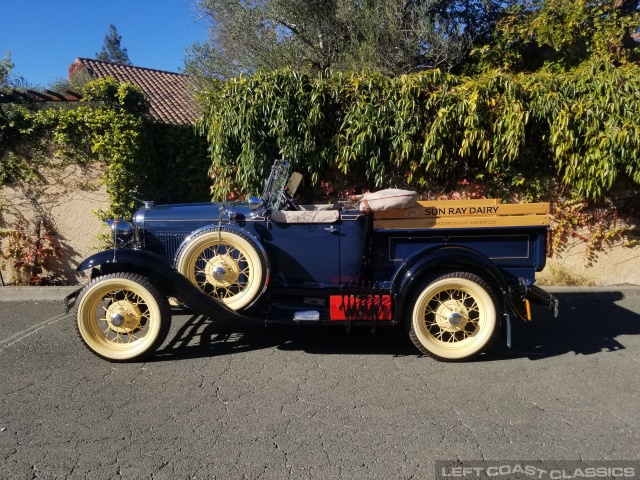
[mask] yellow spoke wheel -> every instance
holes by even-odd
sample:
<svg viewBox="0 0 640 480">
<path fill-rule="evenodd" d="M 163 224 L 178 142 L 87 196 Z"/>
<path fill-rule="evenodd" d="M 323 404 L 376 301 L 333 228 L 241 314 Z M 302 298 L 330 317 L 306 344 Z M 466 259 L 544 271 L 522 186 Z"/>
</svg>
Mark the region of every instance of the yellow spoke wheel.
<svg viewBox="0 0 640 480">
<path fill-rule="evenodd" d="M 154 352 L 165 339 L 169 329 L 171 315 L 168 303 L 147 278 L 132 273 L 117 273 L 95 278 L 80 292 L 76 305 L 77 330 L 85 345 L 97 355 L 112 361 L 123 361 L 140 359 Z"/>
<path fill-rule="evenodd" d="M 193 238 L 178 252 L 177 270 L 205 293 L 224 304 L 231 309 L 238 310 L 251 304 L 261 293 L 265 284 L 266 270 L 264 260 L 258 250 L 248 238 L 236 232 L 228 230 L 206 230 Z"/>
<path fill-rule="evenodd" d="M 487 283 L 479 277 L 471 273 L 455 272 L 438 277 L 419 286 L 410 297 L 407 322 L 411 340 L 423 353 L 441 360 L 450 361 L 469 359 L 486 349 L 491 342 L 496 331 L 497 317 L 495 295 Z"/>
</svg>

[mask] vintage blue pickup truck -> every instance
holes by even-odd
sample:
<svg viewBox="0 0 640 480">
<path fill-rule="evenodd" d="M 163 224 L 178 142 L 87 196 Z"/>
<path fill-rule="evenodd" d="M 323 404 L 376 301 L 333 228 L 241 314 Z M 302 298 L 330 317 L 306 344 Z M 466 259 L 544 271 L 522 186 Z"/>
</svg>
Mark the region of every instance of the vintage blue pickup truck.
<svg viewBox="0 0 640 480">
<path fill-rule="evenodd" d="M 152 354 L 168 335 L 173 303 L 215 319 L 269 323 L 333 325 L 369 325 L 373 331 L 384 326 L 403 325 L 420 352 L 443 361 L 466 360 L 483 352 L 502 334 L 510 344 L 510 320 L 530 320 L 529 300 L 547 306 L 557 314 L 558 301 L 535 285 L 535 273 L 545 267 L 549 203 L 510 205 L 494 200 L 416 201 L 413 192 L 389 190 L 387 194 L 348 199 L 333 205 L 296 205 L 290 197 L 300 178 L 285 161 L 277 160 L 260 198 L 250 197 L 247 202 L 158 205 L 148 202 L 134 214 L 131 224 L 122 219 L 110 221 L 115 248 L 92 255 L 79 265 L 78 270 L 90 270 L 91 282 L 67 298 L 67 309 L 75 305 L 78 335 L 92 352 L 110 361 L 135 361 Z"/>
</svg>

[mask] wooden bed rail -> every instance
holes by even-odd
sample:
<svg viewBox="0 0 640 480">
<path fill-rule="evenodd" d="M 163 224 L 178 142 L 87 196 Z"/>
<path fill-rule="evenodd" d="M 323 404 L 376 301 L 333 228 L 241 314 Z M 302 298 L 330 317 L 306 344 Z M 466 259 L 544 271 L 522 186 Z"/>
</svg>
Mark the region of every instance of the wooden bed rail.
<svg viewBox="0 0 640 480">
<path fill-rule="evenodd" d="M 391 230 L 447 228 L 473 228 L 523 226 L 549 226 L 550 203 L 502 204 L 499 199 L 482 199 L 475 200 L 418 201 L 415 207 L 404 209 L 383 210 L 374 212 L 374 228 Z"/>
</svg>

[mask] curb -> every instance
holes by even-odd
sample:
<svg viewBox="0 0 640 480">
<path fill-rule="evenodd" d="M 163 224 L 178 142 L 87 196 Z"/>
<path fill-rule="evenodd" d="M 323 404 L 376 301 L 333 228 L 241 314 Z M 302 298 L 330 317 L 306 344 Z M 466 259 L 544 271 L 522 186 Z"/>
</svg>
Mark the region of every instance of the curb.
<svg viewBox="0 0 640 480">
<path fill-rule="evenodd" d="M 68 295 L 83 287 L 81 286 L 45 287 L 26 286 L 22 287 L 10 286 L 0 287 L 0 302 L 41 301 L 61 301 Z M 583 297 L 605 295 L 614 293 L 621 294 L 623 298 L 633 298 L 640 297 L 640 285 L 623 285 L 619 286 L 583 287 L 559 286 L 540 286 L 549 293 L 554 294 L 569 294 L 576 297 Z"/>
<path fill-rule="evenodd" d="M 25 286 L 23 287 L 5 286 L 0 288 L 0 302 L 12 302 L 35 301 L 62 301 L 68 295 L 81 288 L 80 286 L 50 287 Z"/>
<path fill-rule="evenodd" d="M 563 286 L 541 286 L 541 288 L 551 294 L 561 294 L 570 295 L 576 298 L 594 296 L 594 297 L 614 294 L 621 294 L 623 298 L 635 298 L 640 297 L 640 285 L 621 285 L 617 286 L 603 286 L 585 287 Z"/>
</svg>

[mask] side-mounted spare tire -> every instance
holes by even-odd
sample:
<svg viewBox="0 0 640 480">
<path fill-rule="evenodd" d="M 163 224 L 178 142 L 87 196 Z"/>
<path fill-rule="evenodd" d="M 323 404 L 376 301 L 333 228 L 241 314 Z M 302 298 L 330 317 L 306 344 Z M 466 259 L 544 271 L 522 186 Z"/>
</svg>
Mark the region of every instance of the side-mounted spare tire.
<svg viewBox="0 0 640 480">
<path fill-rule="evenodd" d="M 95 278 L 80 291 L 76 304 L 77 331 L 86 346 L 95 354 L 108 360 L 117 362 L 139 360 L 153 353 L 164 341 L 169 331 L 171 318 L 171 313 L 168 301 L 146 277 L 131 273 L 120 272 Z"/>
<path fill-rule="evenodd" d="M 187 240 L 177 254 L 176 269 L 204 292 L 233 310 L 238 310 L 252 304 L 260 295 L 264 289 L 268 274 L 265 256 L 263 252 L 249 235 L 233 229 L 223 227 L 203 230 Z"/>
<path fill-rule="evenodd" d="M 443 361 L 454 361 L 467 360 L 486 350 L 495 338 L 497 331 L 497 303 L 495 294 L 489 285 L 481 278 L 474 274 L 466 272 L 453 272 L 426 280 L 416 287 L 407 299 L 409 307 L 405 318 L 410 338 L 414 344 L 422 353 Z"/>
</svg>

